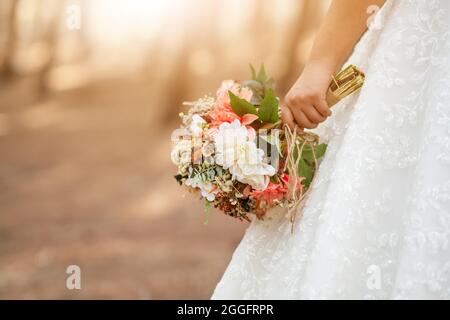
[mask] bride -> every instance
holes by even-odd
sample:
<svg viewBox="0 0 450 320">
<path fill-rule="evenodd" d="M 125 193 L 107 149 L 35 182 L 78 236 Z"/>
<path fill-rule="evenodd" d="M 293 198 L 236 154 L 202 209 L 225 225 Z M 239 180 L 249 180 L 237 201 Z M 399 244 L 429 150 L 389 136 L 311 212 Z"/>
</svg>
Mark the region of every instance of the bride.
<svg viewBox="0 0 450 320">
<path fill-rule="evenodd" d="M 290 222 L 280 213 L 273 212 L 270 220 L 252 222 L 213 294 L 212 299 L 450 299 L 450 2 L 446 0 L 334 0 L 317 37 L 309 60 L 300 77 L 286 96 L 282 119 L 289 125 L 312 129 L 328 142 L 328 149 L 304 204 L 302 218 L 297 220 L 292 235 Z M 324 97 L 331 78 L 347 61 L 366 71 L 366 82 L 359 95 L 354 95 L 329 110 Z M 375 4 L 381 7 L 367 29 L 368 8 Z"/>
</svg>

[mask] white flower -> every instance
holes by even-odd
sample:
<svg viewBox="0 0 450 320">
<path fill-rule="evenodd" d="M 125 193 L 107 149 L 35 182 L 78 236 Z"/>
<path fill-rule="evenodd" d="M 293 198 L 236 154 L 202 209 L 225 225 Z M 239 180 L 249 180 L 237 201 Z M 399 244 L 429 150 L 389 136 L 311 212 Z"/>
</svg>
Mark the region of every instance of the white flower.
<svg viewBox="0 0 450 320">
<path fill-rule="evenodd" d="M 171 155 L 171 159 L 174 164 L 179 165 L 187 164 L 191 163 L 192 145 L 192 140 L 182 139 L 178 141 L 177 141 L 173 148 L 172 147 Z"/>
<path fill-rule="evenodd" d="M 194 114 L 191 119 L 191 123 L 189 127 L 189 128 L 191 132 L 194 136 L 198 136 L 203 132 L 203 128 L 204 126 L 207 122 L 200 116 L 196 114 Z"/>
<path fill-rule="evenodd" d="M 241 126 L 239 120 L 235 120 L 231 123 L 222 123 L 214 137 L 216 152 L 215 159 L 217 164 L 222 166 L 227 169 L 234 165 L 235 165 L 239 151 L 239 147 L 246 143 L 248 140 L 247 133 L 247 129 L 245 126 Z"/>
<path fill-rule="evenodd" d="M 214 184 L 210 182 L 206 182 L 202 180 L 199 176 L 196 176 L 192 178 L 189 178 L 185 181 L 185 185 L 194 188 L 199 188 L 201 192 L 201 195 L 209 201 L 214 201 L 215 197 L 215 195 L 219 192 L 219 188 Z"/>
<path fill-rule="evenodd" d="M 251 185 L 254 189 L 261 190 L 265 189 L 269 182 L 269 177 L 276 173 L 275 168 L 264 162 L 265 155 L 263 150 L 258 148 L 254 141 L 249 141 L 247 128 L 241 125 L 238 119 L 230 123 L 225 123 L 221 124 L 217 133 L 214 138 L 216 149 L 215 159 L 217 164 L 229 170 L 235 179 L 243 183 Z"/>
</svg>

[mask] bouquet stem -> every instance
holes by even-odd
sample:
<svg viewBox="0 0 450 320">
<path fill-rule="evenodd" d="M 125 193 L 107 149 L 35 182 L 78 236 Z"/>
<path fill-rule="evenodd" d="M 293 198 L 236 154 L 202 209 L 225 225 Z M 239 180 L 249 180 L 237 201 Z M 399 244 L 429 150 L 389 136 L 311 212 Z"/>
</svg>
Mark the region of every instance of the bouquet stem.
<svg viewBox="0 0 450 320">
<path fill-rule="evenodd" d="M 318 167 L 318 160 L 315 151 L 320 139 L 318 136 L 310 132 L 298 132 L 296 126 L 293 130 L 287 126 L 279 122 L 273 126 L 283 129 L 287 145 L 287 150 L 285 166 L 284 170 L 288 172 L 290 177 L 289 190 L 290 201 L 288 207 L 288 216 L 291 222 L 291 231 L 293 234 L 294 228 L 294 224 L 297 214 L 302 214 L 300 204 L 309 190 L 308 186 L 297 186 L 302 183 L 303 177 L 299 175 L 299 168 L 302 164 L 301 162 L 304 149 L 307 145 L 312 152 L 314 167 L 314 173 Z M 365 77 L 364 73 L 357 69 L 354 65 L 350 65 L 335 76 L 333 76 L 327 93 L 327 102 L 330 108 L 347 96 L 359 90 L 364 83 Z"/>
</svg>

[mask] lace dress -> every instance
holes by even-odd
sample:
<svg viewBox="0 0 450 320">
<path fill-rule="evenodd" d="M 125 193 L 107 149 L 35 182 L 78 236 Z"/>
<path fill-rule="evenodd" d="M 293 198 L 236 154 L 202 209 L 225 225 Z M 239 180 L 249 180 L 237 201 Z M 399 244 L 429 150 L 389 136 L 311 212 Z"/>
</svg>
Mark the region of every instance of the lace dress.
<svg viewBox="0 0 450 320">
<path fill-rule="evenodd" d="M 450 296 L 450 44 L 449 36 L 450 0 L 388 0 L 378 13 L 372 25 L 357 45 L 349 62 L 361 67 L 366 73 L 366 82 L 360 93 L 349 98 L 333 108 L 333 115 L 316 130 L 329 145 L 306 200 L 302 218 L 297 220 L 292 235 L 290 222 L 285 219 L 283 212 L 271 212 L 271 219 L 252 222 L 235 252 L 229 265 L 213 294 L 212 299 L 446 299 Z"/>
</svg>

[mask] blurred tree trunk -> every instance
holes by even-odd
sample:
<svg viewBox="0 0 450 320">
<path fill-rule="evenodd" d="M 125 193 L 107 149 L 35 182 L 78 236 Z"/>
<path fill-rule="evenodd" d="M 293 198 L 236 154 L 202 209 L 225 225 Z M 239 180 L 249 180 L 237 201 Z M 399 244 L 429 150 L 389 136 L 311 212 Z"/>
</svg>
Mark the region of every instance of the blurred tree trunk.
<svg viewBox="0 0 450 320">
<path fill-rule="evenodd" d="M 189 65 L 190 55 L 196 50 L 208 50 L 213 57 L 217 58 L 217 54 L 220 50 L 220 42 L 216 37 L 217 27 L 214 15 L 210 13 L 217 12 L 221 3 L 214 1 L 209 1 L 200 9 L 205 12 L 205 19 L 200 19 L 192 24 L 192 21 L 186 20 L 184 24 L 191 23 L 189 26 L 195 30 L 203 30 L 192 40 L 188 39 L 188 26 L 182 27 L 183 33 L 182 42 L 175 58 L 174 66 L 172 69 L 172 73 L 169 77 L 169 81 L 166 86 L 168 99 L 167 104 L 168 107 L 165 113 L 163 121 L 168 122 L 175 121 L 183 101 L 189 98 L 189 93 L 193 91 L 193 86 L 196 82 Z"/>
<path fill-rule="evenodd" d="M 20 0 L 12 0 L 11 5 L 6 16 L 7 23 L 6 21 L 7 29 L 6 41 L 5 52 L 3 62 L 0 68 L 0 74 L 6 77 L 12 77 L 15 73 L 14 66 L 13 64 L 18 40 L 17 21 L 18 11 Z"/>
<path fill-rule="evenodd" d="M 166 105 L 168 106 L 165 111 L 163 117 L 163 122 L 166 123 L 171 122 L 175 120 L 177 112 L 174 113 L 181 105 L 184 99 L 186 99 L 189 90 L 190 76 L 190 71 L 188 67 L 189 53 L 190 51 L 188 47 L 187 43 L 184 43 L 178 52 L 174 66 L 171 73 L 165 86 L 166 94 L 165 92 L 165 97 L 167 97 L 167 101 Z"/>
<path fill-rule="evenodd" d="M 285 94 L 290 87 L 299 75 L 305 64 L 309 51 L 300 61 L 298 51 L 299 45 L 304 44 L 313 37 L 313 32 L 317 30 L 321 20 L 322 7 L 323 3 L 319 1 L 309 0 L 303 0 L 301 5 L 297 6 L 297 11 L 294 19 L 292 28 L 288 30 L 285 53 L 287 66 L 288 66 L 287 71 L 281 79 L 279 79 L 277 86 L 281 93 Z"/>
<path fill-rule="evenodd" d="M 187 27 L 183 26 L 181 31 L 183 34 L 182 41 L 173 59 L 173 63 L 168 76 L 167 77 L 163 88 L 165 92 L 164 97 L 166 97 L 166 101 L 165 105 L 167 106 L 162 116 L 162 121 L 166 123 L 173 121 L 176 117 L 177 111 L 188 93 L 189 87 L 190 72 L 188 63 L 190 50 L 190 44 L 187 40 L 186 31 Z"/>
<path fill-rule="evenodd" d="M 48 82 L 48 76 L 53 67 L 54 67 L 57 56 L 58 38 L 61 19 L 64 13 L 63 8 L 64 10 L 65 1 L 58 1 L 53 12 L 51 19 L 45 32 L 42 41 L 46 44 L 48 56 L 45 62 L 42 67 L 39 71 L 37 77 L 37 87 L 38 93 L 41 97 L 46 95 L 49 91 Z"/>
<path fill-rule="evenodd" d="M 264 42 L 266 35 L 265 29 L 267 26 L 264 15 L 264 8 L 265 4 L 264 1 L 255 0 L 252 13 L 253 18 L 249 21 L 251 22 L 250 27 L 250 33 L 254 36 L 253 40 L 256 46 L 260 45 Z"/>
<path fill-rule="evenodd" d="M 89 4 L 89 0 L 79 0 L 81 11 L 81 28 L 76 31 L 77 37 L 78 35 L 79 54 L 80 52 L 79 59 L 84 60 L 88 59 L 92 51 L 91 44 L 89 40 L 88 30 L 90 29 L 92 21 L 89 18 L 91 17 L 87 14 L 83 14 L 87 9 Z"/>
</svg>

